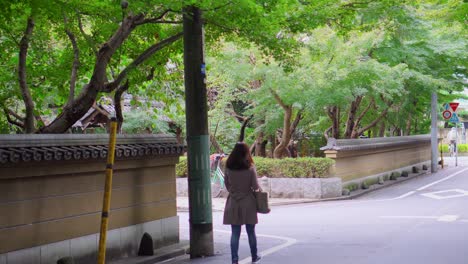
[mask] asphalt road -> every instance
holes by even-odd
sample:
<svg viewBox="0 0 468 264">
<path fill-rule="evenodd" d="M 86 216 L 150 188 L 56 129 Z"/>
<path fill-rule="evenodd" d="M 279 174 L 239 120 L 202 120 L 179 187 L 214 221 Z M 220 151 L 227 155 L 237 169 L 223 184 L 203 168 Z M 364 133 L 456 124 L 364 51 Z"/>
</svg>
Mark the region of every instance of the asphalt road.
<svg viewBox="0 0 468 264">
<path fill-rule="evenodd" d="M 451 160 L 446 160 L 447 167 L 434 174 L 428 174 L 364 195 L 357 199 L 283 206 L 275 206 L 269 215 L 259 215 L 259 223 L 257 229 L 259 251 L 263 258 L 260 263 L 283 264 L 308 263 L 331 264 L 411 264 L 415 263 L 434 264 L 468 264 L 468 158 L 459 158 L 457 168 Z M 222 212 L 214 212 L 215 256 L 202 259 L 189 260 L 186 256 L 164 262 L 166 263 L 231 263 L 229 247 L 230 227 L 222 225 Z M 241 263 L 251 263 L 245 231 L 242 231 L 240 253 Z M 188 240 L 188 213 L 180 213 L 181 239 Z"/>
</svg>

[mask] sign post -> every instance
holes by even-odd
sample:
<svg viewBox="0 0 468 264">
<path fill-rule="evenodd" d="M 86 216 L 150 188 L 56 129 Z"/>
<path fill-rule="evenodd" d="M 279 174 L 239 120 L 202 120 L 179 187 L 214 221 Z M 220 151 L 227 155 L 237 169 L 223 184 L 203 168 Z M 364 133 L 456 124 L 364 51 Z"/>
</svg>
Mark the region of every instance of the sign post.
<svg viewBox="0 0 468 264">
<path fill-rule="evenodd" d="M 451 122 L 455 123 L 455 129 L 456 127 L 455 134 L 455 142 L 454 146 L 455 156 L 455 166 L 458 166 L 458 125 L 460 121 L 456 112 L 458 108 L 459 104 L 458 102 L 452 102 L 444 104 L 444 109 L 445 109 L 442 113 L 443 118 L 448 121 Z"/>
</svg>

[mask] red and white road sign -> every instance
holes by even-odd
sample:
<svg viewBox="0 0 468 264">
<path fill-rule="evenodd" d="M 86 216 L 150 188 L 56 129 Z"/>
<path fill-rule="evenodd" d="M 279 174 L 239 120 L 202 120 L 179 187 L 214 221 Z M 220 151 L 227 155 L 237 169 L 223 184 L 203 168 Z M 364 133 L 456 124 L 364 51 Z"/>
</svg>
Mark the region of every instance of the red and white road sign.
<svg viewBox="0 0 468 264">
<path fill-rule="evenodd" d="M 454 113 L 456 111 L 459 105 L 459 103 L 455 102 L 450 102 L 449 104 L 451 108 L 453 111 Z"/>
<path fill-rule="evenodd" d="M 443 118 L 448 120 L 449 119 L 452 117 L 452 112 L 448 110 L 446 110 L 442 112 L 442 114 Z"/>
</svg>

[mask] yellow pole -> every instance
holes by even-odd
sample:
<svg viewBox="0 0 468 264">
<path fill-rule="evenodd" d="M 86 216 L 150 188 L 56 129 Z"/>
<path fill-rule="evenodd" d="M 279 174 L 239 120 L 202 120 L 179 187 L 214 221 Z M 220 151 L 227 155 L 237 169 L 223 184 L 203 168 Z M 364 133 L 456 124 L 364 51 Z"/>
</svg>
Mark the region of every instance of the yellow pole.
<svg viewBox="0 0 468 264">
<path fill-rule="evenodd" d="M 105 184 L 103 202 L 102 214 L 101 219 L 100 236 L 99 243 L 98 260 L 98 264 L 105 264 L 106 242 L 110 205 L 111 196 L 112 182 L 113 168 L 115 153 L 117 122 L 115 117 L 111 117 L 111 121 L 110 136 L 109 143 L 107 159 L 106 172 Z"/>
</svg>

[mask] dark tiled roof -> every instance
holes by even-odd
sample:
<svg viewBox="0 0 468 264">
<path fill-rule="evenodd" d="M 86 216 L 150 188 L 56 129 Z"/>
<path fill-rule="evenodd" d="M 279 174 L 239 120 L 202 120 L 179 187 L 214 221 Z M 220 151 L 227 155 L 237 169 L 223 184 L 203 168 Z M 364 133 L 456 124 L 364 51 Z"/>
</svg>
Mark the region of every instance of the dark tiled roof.
<svg viewBox="0 0 468 264">
<path fill-rule="evenodd" d="M 107 157 L 108 140 L 108 135 L 102 135 L 51 134 L 47 135 L 0 135 L 0 164 L 28 162 L 73 160 L 104 159 Z M 120 159 L 135 158 L 147 156 L 178 156 L 183 154 L 186 146 L 178 144 L 173 137 L 158 135 L 118 135 L 116 149 L 116 159 Z"/>
<path fill-rule="evenodd" d="M 430 135 L 418 135 L 414 136 L 387 137 L 379 138 L 375 138 L 353 139 L 339 139 L 329 138 L 327 145 L 319 149 L 323 150 L 330 150 L 349 151 L 356 150 L 375 149 L 393 147 L 402 146 L 411 144 L 415 144 L 426 143 L 431 141 Z"/>
</svg>

